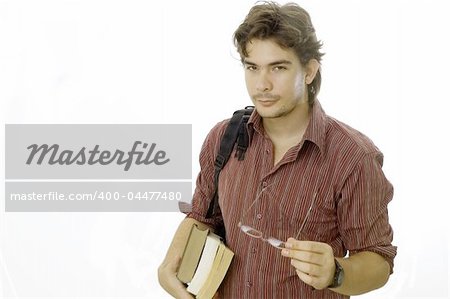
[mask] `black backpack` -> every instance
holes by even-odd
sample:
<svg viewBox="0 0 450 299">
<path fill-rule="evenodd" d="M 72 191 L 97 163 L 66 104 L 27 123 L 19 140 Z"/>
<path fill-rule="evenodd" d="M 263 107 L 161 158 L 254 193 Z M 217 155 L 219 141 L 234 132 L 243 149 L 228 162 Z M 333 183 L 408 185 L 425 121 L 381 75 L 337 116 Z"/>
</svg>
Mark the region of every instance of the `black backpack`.
<svg viewBox="0 0 450 299">
<path fill-rule="evenodd" d="M 250 116 L 254 109 L 254 106 L 248 106 L 243 109 L 235 111 L 232 116 L 221 140 L 220 147 L 215 159 L 214 188 L 214 194 L 209 206 L 206 216 L 206 218 L 212 218 L 218 211 L 218 188 L 219 174 L 229 159 L 235 145 L 236 145 L 236 158 L 240 161 L 244 159 L 246 150 L 249 144 L 249 140 L 246 125 Z M 180 201 L 179 206 L 181 212 L 186 213 L 190 212 L 191 208 L 191 205 Z"/>
<path fill-rule="evenodd" d="M 235 111 L 232 116 L 221 140 L 220 147 L 215 159 L 214 188 L 214 194 L 209 206 L 206 216 L 206 218 L 210 218 L 218 212 L 218 190 L 219 174 L 227 162 L 236 143 L 236 152 L 235 156 L 240 161 L 244 159 L 246 150 L 249 144 L 249 140 L 247 132 L 247 127 L 246 125 L 250 116 L 254 109 L 254 106 L 248 106 L 243 109 Z"/>
</svg>

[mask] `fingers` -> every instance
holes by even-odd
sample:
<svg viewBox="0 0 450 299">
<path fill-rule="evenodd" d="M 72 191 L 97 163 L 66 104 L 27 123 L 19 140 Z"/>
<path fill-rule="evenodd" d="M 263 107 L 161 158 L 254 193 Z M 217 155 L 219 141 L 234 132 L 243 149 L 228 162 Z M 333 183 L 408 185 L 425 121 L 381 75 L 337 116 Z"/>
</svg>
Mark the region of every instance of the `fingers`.
<svg viewBox="0 0 450 299">
<path fill-rule="evenodd" d="M 322 266 L 322 265 L 313 264 L 308 262 L 301 261 L 296 259 L 291 259 L 291 265 L 297 270 L 312 276 L 320 276 L 323 271 Z"/>
<path fill-rule="evenodd" d="M 320 283 L 315 276 L 312 276 L 306 273 L 296 270 L 297 276 L 304 282 L 309 285 L 314 287 L 316 289 L 322 289 L 318 287 Z"/>
<path fill-rule="evenodd" d="M 177 298 L 193 298 L 193 296 L 187 292 L 185 286 L 176 276 L 176 272 L 181 261 L 181 257 L 176 255 L 173 259 L 166 261 L 162 263 L 158 270 L 158 277 L 160 284 L 168 293 Z"/>
<path fill-rule="evenodd" d="M 316 289 L 323 289 L 329 286 L 331 283 L 334 271 L 334 268 L 322 265 L 311 264 L 307 262 L 302 262 L 291 258 L 291 265 L 295 268 L 297 275 L 301 280 L 307 284 L 312 286 Z"/>
<path fill-rule="evenodd" d="M 174 271 L 172 272 L 177 273 L 177 271 L 181 262 L 181 257 L 180 255 L 176 255 L 173 261 L 168 264 L 170 271 Z"/>
<path fill-rule="evenodd" d="M 282 255 L 289 257 L 296 260 L 319 266 L 324 264 L 325 262 L 326 264 L 326 257 L 324 254 L 316 252 L 306 251 L 302 250 L 288 249 L 287 248 L 282 251 Z"/>
<path fill-rule="evenodd" d="M 281 251 L 281 254 L 286 257 L 291 258 L 291 264 L 295 269 L 298 276 L 301 280 L 317 289 L 321 289 L 325 288 L 330 284 L 334 274 L 334 267 L 335 267 L 333 250 L 328 244 L 319 242 L 305 241 L 299 241 L 291 238 L 286 241 L 286 248 Z"/>
<path fill-rule="evenodd" d="M 285 244 L 286 248 L 282 250 L 282 256 L 289 257 L 297 261 L 303 262 L 311 265 L 311 267 L 315 265 L 319 267 L 334 264 L 334 256 L 332 248 L 328 244 L 319 242 L 305 241 L 300 241 L 290 238 Z M 298 264 L 302 265 L 303 263 Z"/>
<path fill-rule="evenodd" d="M 327 244 L 322 242 L 308 241 L 300 241 L 293 238 L 289 238 L 286 242 L 286 247 L 291 249 L 307 251 L 319 253 L 321 253 L 325 251 L 332 251 L 332 247 Z"/>
</svg>

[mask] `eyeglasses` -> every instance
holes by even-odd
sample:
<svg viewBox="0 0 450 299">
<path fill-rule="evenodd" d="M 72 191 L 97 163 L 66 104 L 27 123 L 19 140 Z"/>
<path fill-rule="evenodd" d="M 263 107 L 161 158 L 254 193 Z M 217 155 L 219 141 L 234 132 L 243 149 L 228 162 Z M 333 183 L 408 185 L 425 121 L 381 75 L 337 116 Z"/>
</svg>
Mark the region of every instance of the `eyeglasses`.
<svg viewBox="0 0 450 299">
<path fill-rule="evenodd" d="M 261 190 L 258 194 L 256 198 L 247 211 L 242 215 L 241 220 L 238 224 L 238 226 L 241 230 L 243 232 L 247 235 L 253 238 L 261 240 L 267 242 L 272 246 L 279 249 L 285 248 L 285 242 L 273 237 L 265 238 L 262 232 L 250 226 L 242 224 L 242 219 L 248 212 L 259 198 L 263 192 L 268 186 Z M 316 198 L 317 192 L 315 192 L 312 199 L 311 204 L 296 236 L 297 240 L 304 228 L 304 227 L 312 209 Z"/>
</svg>

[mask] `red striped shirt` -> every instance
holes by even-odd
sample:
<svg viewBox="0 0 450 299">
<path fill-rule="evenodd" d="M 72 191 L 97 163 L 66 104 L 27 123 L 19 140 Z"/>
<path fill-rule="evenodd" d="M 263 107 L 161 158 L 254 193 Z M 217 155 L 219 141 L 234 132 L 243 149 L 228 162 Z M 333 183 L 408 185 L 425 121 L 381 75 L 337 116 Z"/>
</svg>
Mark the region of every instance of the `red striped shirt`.
<svg viewBox="0 0 450 299">
<path fill-rule="evenodd" d="M 289 150 L 277 165 L 273 165 L 273 145 L 264 132 L 261 117 L 254 112 L 249 120 L 248 127 L 251 143 L 243 161 L 238 161 L 233 154 L 220 175 L 219 186 L 219 202 L 222 215 L 212 219 L 204 219 L 213 191 L 214 158 L 228 121 L 219 122 L 209 133 L 203 145 L 200 156 L 201 169 L 193 199 L 191 217 L 217 228 L 221 224 L 225 224 L 227 245 L 235 252 L 233 263 L 220 289 L 221 298 L 349 298 L 328 290 L 314 290 L 299 279 L 290 263 L 289 259 L 281 256 L 279 250 L 260 240 L 247 236 L 238 227 L 238 221 L 262 231 L 265 237 L 271 236 L 283 240 L 296 236 L 315 194 L 317 194 L 314 204 L 299 239 L 326 242 L 333 248 L 335 256 L 340 257 L 362 251 L 371 251 L 382 255 L 392 267 L 397 248 L 392 245 L 393 232 L 388 220 L 387 206 L 393 195 L 393 188 L 382 172 L 383 155 L 366 136 L 346 125 L 326 115 L 317 100 L 312 110 L 310 122 L 301 142 Z M 260 191 L 260 196 L 255 200 Z"/>
</svg>

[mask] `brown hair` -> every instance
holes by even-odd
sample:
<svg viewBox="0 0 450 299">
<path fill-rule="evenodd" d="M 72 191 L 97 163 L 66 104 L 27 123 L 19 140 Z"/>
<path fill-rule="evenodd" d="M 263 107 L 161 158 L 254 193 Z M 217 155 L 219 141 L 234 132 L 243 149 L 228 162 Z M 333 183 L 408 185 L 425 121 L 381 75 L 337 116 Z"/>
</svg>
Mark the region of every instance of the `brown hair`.
<svg viewBox="0 0 450 299">
<path fill-rule="evenodd" d="M 242 62 L 248 55 L 247 50 L 247 43 L 255 38 L 260 39 L 273 39 L 280 47 L 293 49 L 304 67 L 311 59 L 315 59 L 320 63 L 323 53 L 319 52 L 323 42 L 318 41 L 308 12 L 295 3 L 288 3 L 282 6 L 275 2 L 263 2 L 252 7 L 242 24 L 238 27 L 233 36 L 234 42 L 241 57 Z M 308 101 L 312 105 L 320 89 L 321 81 L 320 67 L 314 79 L 308 87 Z"/>
</svg>

